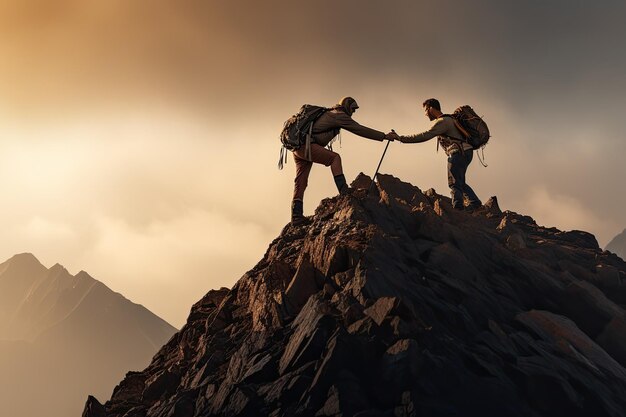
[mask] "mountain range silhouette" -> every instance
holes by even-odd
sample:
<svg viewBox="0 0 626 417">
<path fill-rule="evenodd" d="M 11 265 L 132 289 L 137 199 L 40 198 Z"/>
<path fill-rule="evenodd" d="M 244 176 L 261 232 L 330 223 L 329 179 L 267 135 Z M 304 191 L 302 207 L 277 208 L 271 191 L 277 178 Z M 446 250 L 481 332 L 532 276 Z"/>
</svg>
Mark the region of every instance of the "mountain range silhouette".
<svg viewBox="0 0 626 417">
<path fill-rule="evenodd" d="M 96 392 L 100 395 L 110 395 L 112 388 L 128 369 L 140 369 L 146 366 L 156 351 L 175 333 L 176 329 L 140 305 L 134 304 L 83 271 L 73 276 L 59 263 L 47 269 L 30 252 L 14 256 L 0 265 L 0 410 L 2 415 L 14 417 L 31 417 L 35 416 L 64 417 L 79 414 L 86 394 Z"/>
</svg>

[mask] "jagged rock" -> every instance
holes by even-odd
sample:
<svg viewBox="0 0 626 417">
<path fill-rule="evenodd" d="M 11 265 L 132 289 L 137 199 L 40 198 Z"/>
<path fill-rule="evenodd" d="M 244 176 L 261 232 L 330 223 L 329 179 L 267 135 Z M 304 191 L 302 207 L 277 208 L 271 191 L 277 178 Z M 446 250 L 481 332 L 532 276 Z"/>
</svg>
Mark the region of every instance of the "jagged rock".
<svg viewBox="0 0 626 417">
<path fill-rule="evenodd" d="M 298 312 L 311 296 L 319 290 L 317 275 L 319 274 L 311 263 L 308 256 L 304 256 L 285 293 L 288 310 Z"/>
<path fill-rule="evenodd" d="M 311 297 L 294 322 L 292 326 L 295 330 L 286 346 L 285 351 L 279 362 L 279 374 L 283 375 L 289 368 L 298 367 L 307 362 L 317 358 L 320 354 L 326 343 L 332 323 L 332 318 L 328 313 L 328 306 L 317 297 Z"/>
<path fill-rule="evenodd" d="M 367 396 L 361 387 L 359 379 L 350 372 L 346 370 L 341 370 L 334 379 L 334 384 L 330 387 L 327 400 L 322 408 L 316 412 L 315 416 L 351 416 L 360 411 L 367 410 L 370 406 Z"/>
<path fill-rule="evenodd" d="M 347 330 L 349 334 L 358 334 L 370 336 L 374 336 L 378 331 L 379 326 L 376 324 L 372 318 L 368 316 L 357 321 L 348 326 Z"/>
<path fill-rule="evenodd" d="M 391 175 L 379 174 L 377 177 L 379 186 L 382 191 L 381 194 L 382 198 L 392 198 L 400 202 L 404 205 L 420 207 L 422 204 L 427 205 L 431 205 L 430 200 L 419 188 L 407 183 L 406 183 Z"/>
<path fill-rule="evenodd" d="M 370 187 L 372 179 L 368 176 L 362 173 L 360 173 L 351 184 L 350 187 L 354 189 L 357 189 L 366 190 Z M 377 193 L 377 189 L 375 186 L 374 188 Z"/>
<path fill-rule="evenodd" d="M 402 339 L 387 349 L 382 358 L 381 365 L 381 374 L 382 390 L 388 390 L 393 393 L 403 392 L 418 375 L 420 354 L 419 347 L 416 341 L 411 339 Z"/>
<path fill-rule="evenodd" d="M 517 320 L 526 325 L 545 341 L 550 343 L 563 354 L 574 358 L 595 371 L 602 371 L 618 379 L 621 384 L 626 384 L 626 371 L 608 354 L 590 338 L 577 327 L 575 323 L 565 317 L 545 311 L 532 310 L 528 312 L 521 313 L 517 316 Z"/>
<path fill-rule="evenodd" d="M 399 305 L 399 300 L 394 297 L 381 297 L 371 306 L 364 310 L 364 313 L 373 319 L 376 324 L 380 326 L 386 317 L 392 313 Z"/>
<path fill-rule="evenodd" d="M 128 372 L 124 379 L 113 391 L 112 397 L 111 399 L 117 403 L 122 403 L 127 402 L 131 404 L 134 402 L 140 403 L 140 399 L 143 393 L 145 386 L 147 375 L 137 372 Z"/>
<path fill-rule="evenodd" d="M 626 311 L 626 264 L 618 257 L 597 247 L 596 238 L 582 231 L 565 232 L 537 225 L 533 218 L 509 211 L 501 211 L 495 196 L 473 213 L 453 211 L 449 199 L 431 190 L 425 191 L 383 173 L 369 194 L 365 192 L 372 179 L 359 174 L 349 195 L 322 200 L 308 227 L 286 227 L 271 244 L 262 260 L 230 289 L 214 290 L 193 306 L 186 326 L 163 347 L 145 371 L 128 374 L 104 406 L 105 417 L 239 416 L 520 416 L 621 416 L 626 408 Z M 83 417 L 103 417 L 95 399 L 89 399 Z"/>
<path fill-rule="evenodd" d="M 487 217 L 494 217 L 501 216 L 502 212 L 499 206 L 498 201 L 496 196 L 493 196 L 489 198 L 489 199 L 484 205 Z"/>
<path fill-rule="evenodd" d="M 320 409 L 330 399 L 325 396 L 335 383 L 335 390 L 345 391 L 348 385 L 355 389 L 353 382 L 354 378 L 358 381 L 368 378 L 368 370 L 363 366 L 369 362 L 368 358 L 376 348 L 376 344 L 369 345 L 370 351 L 363 344 L 361 340 L 352 338 L 340 327 L 331 337 L 326 347 L 324 355 L 318 363 L 315 375 L 303 398 L 307 398 L 303 409 L 299 410 L 306 414 Z M 346 379 L 342 384 L 337 385 L 337 380 Z M 335 393 L 340 396 L 348 395 Z"/>
<path fill-rule="evenodd" d="M 297 401 L 311 384 L 313 378 L 316 361 L 312 361 L 299 368 L 267 384 L 261 386 L 258 390 L 258 395 L 264 398 L 267 404 L 276 404 L 279 400 L 283 403 L 289 404 Z"/>
<path fill-rule="evenodd" d="M 274 379 L 277 374 L 277 363 L 275 358 L 270 354 L 258 354 L 250 360 L 251 365 L 245 372 L 241 380 L 241 382 L 247 383 Z"/>
<path fill-rule="evenodd" d="M 104 407 L 97 399 L 92 396 L 88 396 L 87 402 L 84 410 L 82 414 L 83 417 L 106 417 L 106 411 Z"/>
<path fill-rule="evenodd" d="M 506 244 L 508 248 L 514 251 L 516 251 L 527 248 L 526 247 L 526 243 L 524 238 L 522 234 L 518 233 L 514 233 L 510 235 L 509 235 L 506 240 Z"/>
<path fill-rule="evenodd" d="M 148 402 L 156 400 L 169 392 L 179 384 L 180 376 L 177 372 L 167 369 L 154 375 L 146 381 L 144 390 L 143 391 L 143 400 Z"/>
<path fill-rule="evenodd" d="M 556 233 L 556 237 L 563 241 L 580 247 L 592 249 L 599 249 L 599 246 L 595 236 L 587 232 L 576 230 L 573 231 L 561 232 L 560 231 Z"/>
</svg>

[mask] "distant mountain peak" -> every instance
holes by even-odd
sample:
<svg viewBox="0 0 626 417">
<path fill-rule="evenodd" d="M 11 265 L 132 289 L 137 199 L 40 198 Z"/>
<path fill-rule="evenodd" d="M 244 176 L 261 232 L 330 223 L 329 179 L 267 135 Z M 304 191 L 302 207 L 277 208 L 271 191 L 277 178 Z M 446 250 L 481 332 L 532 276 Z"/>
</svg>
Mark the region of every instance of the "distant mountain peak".
<svg viewBox="0 0 626 417">
<path fill-rule="evenodd" d="M 77 415 L 80 411 L 80 398 L 87 394 L 87 389 L 109 394 L 114 382 L 120 379 L 128 368 L 136 369 L 145 366 L 158 348 L 169 339 L 176 329 L 144 307 L 136 305 L 82 271 L 74 276 L 58 263 L 47 270 L 31 253 L 15 255 L 0 265 L 0 381 L 3 415 L 64 417 L 68 415 Z M 26 401 L 26 396 L 36 397 L 38 401 Z"/>
<path fill-rule="evenodd" d="M 54 271 L 59 270 L 66 270 L 66 268 L 62 265 L 60 263 L 56 263 L 49 269 Z"/>
<path fill-rule="evenodd" d="M 75 275 L 76 280 L 77 279 L 82 280 L 95 280 L 95 278 L 94 278 L 87 273 L 86 271 L 82 270 Z"/>
<path fill-rule="evenodd" d="M 18 253 L 12 256 L 9 260 L 14 259 L 33 259 L 38 262 L 39 262 L 36 257 L 32 253 L 28 252 L 21 252 L 23 253 Z"/>
<path fill-rule="evenodd" d="M 616 254 L 622 258 L 622 259 L 626 259 L 626 228 L 621 233 L 616 236 L 607 244 L 606 249 Z"/>
<path fill-rule="evenodd" d="M 9 259 L 10 260 L 32 260 L 38 262 L 40 262 L 38 260 L 32 253 L 28 252 L 26 252 L 22 253 L 16 254 Z"/>
<path fill-rule="evenodd" d="M 27 266 L 39 266 L 43 267 L 39 260 L 31 253 L 26 252 L 24 253 L 16 254 L 0 265 L 14 266 L 18 266 L 22 267 Z"/>
<path fill-rule="evenodd" d="M 101 305 L 123 305 L 131 309 L 136 309 L 137 305 L 111 289 L 82 270 L 74 276 L 70 274 L 66 268 L 58 263 L 47 269 L 30 252 L 14 256 L 0 265 L 0 340 L 34 340 L 51 327 L 65 321 L 82 308 L 84 303 L 88 302 L 92 311 L 86 315 L 93 314 L 92 320 L 98 316 L 97 308 Z M 151 313 L 142 307 L 141 316 L 150 317 Z M 101 307 L 108 312 L 110 307 Z"/>
</svg>

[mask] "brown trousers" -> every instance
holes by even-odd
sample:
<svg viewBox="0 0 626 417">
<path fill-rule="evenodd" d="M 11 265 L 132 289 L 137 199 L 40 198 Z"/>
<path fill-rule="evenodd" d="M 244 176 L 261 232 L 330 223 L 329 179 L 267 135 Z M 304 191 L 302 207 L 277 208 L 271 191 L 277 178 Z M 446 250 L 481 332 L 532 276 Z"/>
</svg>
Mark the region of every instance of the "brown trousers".
<svg viewBox="0 0 626 417">
<path fill-rule="evenodd" d="M 331 166 L 331 170 L 334 176 L 342 174 L 341 158 L 339 154 L 329 150 L 317 144 L 312 143 L 311 146 L 311 161 L 307 160 L 305 156 L 305 147 L 303 146 L 299 149 L 293 152 L 293 155 L 296 167 L 296 176 L 294 182 L 294 189 L 293 200 L 303 200 L 304 193 L 308 184 L 308 179 L 313 163 L 318 163 L 327 166 Z"/>
</svg>

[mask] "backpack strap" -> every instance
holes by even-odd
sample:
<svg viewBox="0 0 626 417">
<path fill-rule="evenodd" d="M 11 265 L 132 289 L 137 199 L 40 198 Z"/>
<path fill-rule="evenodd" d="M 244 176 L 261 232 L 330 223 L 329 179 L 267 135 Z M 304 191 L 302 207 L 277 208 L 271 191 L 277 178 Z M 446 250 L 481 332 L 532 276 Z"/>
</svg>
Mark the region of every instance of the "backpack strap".
<svg viewBox="0 0 626 417">
<path fill-rule="evenodd" d="M 278 167 L 279 170 L 282 170 L 284 166 L 287 162 L 287 151 L 284 145 L 281 148 L 279 156 Z"/>
<path fill-rule="evenodd" d="M 443 114 L 439 117 L 441 118 L 446 117 L 450 117 L 453 121 L 458 130 L 460 131 L 462 135 L 468 135 L 467 132 L 458 122 L 452 115 L 448 114 Z M 462 143 L 469 143 L 467 139 L 463 138 L 456 138 L 452 136 L 448 135 L 441 135 L 447 137 L 452 140 L 460 142 L 462 142 L 458 144 L 459 151 L 464 154 L 465 150 L 463 146 L 462 147 Z M 437 153 L 439 149 L 439 140 L 437 140 Z"/>
<path fill-rule="evenodd" d="M 323 115 L 333 109 L 324 107 L 316 116 L 310 123 L 308 131 L 306 135 L 305 146 L 305 159 L 311 162 L 312 157 L 311 152 L 312 134 L 312 130 L 313 126 L 318 119 Z"/>
<path fill-rule="evenodd" d="M 469 132 L 455 119 L 452 115 L 446 114 L 444 114 L 439 117 L 451 117 L 455 126 L 461 133 L 463 137 L 464 138 L 457 138 L 447 135 L 445 136 L 447 136 L 451 139 L 463 142 L 469 143 L 468 139 L 470 136 Z"/>
<path fill-rule="evenodd" d="M 453 117 L 453 121 L 458 130 L 461 132 L 464 137 L 462 140 L 465 142 L 469 143 L 469 139 L 467 139 L 471 136 L 467 130 L 454 118 Z"/>
<path fill-rule="evenodd" d="M 305 147 L 305 158 L 309 161 L 313 160 L 312 159 L 311 152 L 311 148 L 312 132 L 313 122 L 311 122 L 306 136 Z"/>
</svg>

